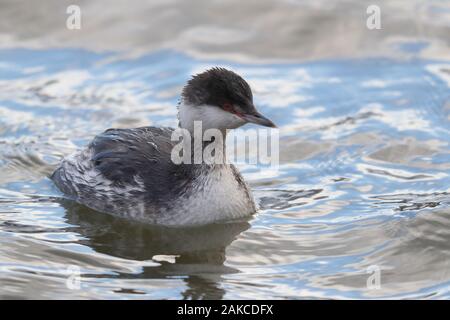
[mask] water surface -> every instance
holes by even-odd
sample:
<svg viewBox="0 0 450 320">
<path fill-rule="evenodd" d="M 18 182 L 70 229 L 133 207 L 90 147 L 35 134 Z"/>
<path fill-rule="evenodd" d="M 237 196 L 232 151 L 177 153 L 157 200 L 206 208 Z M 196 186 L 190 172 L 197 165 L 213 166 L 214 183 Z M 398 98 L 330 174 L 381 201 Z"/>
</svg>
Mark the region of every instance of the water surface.
<svg viewBox="0 0 450 320">
<path fill-rule="evenodd" d="M 3 49 L 0 55 L 0 298 L 153 298 L 219 298 L 448 298 L 450 286 L 450 177 L 450 129 L 450 62 L 437 60 L 376 58 L 323 60 L 313 62 L 248 64 L 222 60 L 200 60 L 169 50 L 163 50 L 132 59 L 109 59 L 111 54 L 74 49 Z M 253 88 L 256 105 L 280 126 L 280 166 L 278 171 L 240 166 L 262 208 L 251 221 L 174 230 L 136 224 L 93 211 L 64 199 L 47 177 L 61 158 L 87 143 L 94 135 L 110 127 L 134 127 L 144 125 L 175 125 L 179 91 L 189 75 L 212 65 L 230 67 L 245 76 Z M 367 288 L 368 267 L 381 270 L 381 289 Z M 81 272 L 81 289 L 74 288 L 66 283 L 74 269 Z"/>
<path fill-rule="evenodd" d="M 402 1 L 302 1 L 288 0 L 226 1 L 141 1 L 131 7 L 128 0 L 93 1 L 77 0 L 82 13 L 81 30 L 66 29 L 66 9 L 72 0 L 49 0 L 34 2 L 23 0 L 0 0 L 0 298 L 83 299 L 185 299 L 424 298 L 450 298 L 450 24 L 449 1 L 420 0 Z M 141 225 L 93 211 L 65 199 L 48 178 L 60 159 L 88 143 L 95 135 L 110 127 L 176 126 L 176 107 L 180 90 L 190 75 L 216 65 L 231 68 L 244 76 L 252 87 L 258 108 L 280 126 L 280 165 L 278 169 L 238 165 L 262 209 L 251 220 L 185 229 L 171 229 Z M 381 30 L 369 30 L 366 26 L 368 4 L 377 4 L 381 11 Z M 381 287 L 372 286 L 371 275 L 379 270 Z"/>
</svg>

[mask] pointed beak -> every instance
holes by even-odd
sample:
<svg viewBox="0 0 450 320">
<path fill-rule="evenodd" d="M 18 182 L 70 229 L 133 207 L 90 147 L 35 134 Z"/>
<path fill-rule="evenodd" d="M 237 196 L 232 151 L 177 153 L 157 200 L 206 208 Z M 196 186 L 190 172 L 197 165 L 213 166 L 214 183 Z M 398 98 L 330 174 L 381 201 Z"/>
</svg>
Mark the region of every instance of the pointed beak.
<svg viewBox="0 0 450 320">
<path fill-rule="evenodd" d="M 241 117 L 249 123 L 252 123 L 268 127 L 275 128 L 276 128 L 276 126 L 272 121 L 256 111 L 257 112 L 255 112 L 251 114 L 245 114 Z"/>
</svg>

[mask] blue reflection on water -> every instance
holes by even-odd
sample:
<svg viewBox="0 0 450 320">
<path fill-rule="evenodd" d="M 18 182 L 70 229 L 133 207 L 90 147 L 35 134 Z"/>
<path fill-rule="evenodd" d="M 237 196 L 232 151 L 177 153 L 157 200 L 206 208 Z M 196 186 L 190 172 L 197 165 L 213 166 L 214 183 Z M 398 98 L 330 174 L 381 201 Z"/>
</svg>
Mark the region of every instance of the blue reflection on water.
<svg viewBox="0 0 450 320">
<path fill-rule="evenodd" d="M 99 54 L 81 50 L 14 50 L 0 50 L 0 235 L 5 241 L 2 254 L 5 277 L 14 280 L 17 272 L 6 268 L 9 259 L 22 268 L 32 270 L 42 263 L 19 253 L 5 240 L 12 234 L 26 241 L 37 257 L 49 248 L 53 253 L 48 259 L 65 266 L 67 254 L 82 265 L 83 272 L 91 276 L 88 287 L 99 296 L 113 298 L 119 295 L 92 274 L 102 274 L 117 287 L 142 292 L 149 297 L 181 297 L 186 287 L 198 292 L 212 290 L 219 298 L 318 297 L 418 297 L 430 294 L 448 296 L 447 264 L 450 258 L 449 179 L 449 85 L 450 63 L 443 61 L 372 59 L 321 61 L 304 63 L 264 64 L 242 64 L 223 61 L 200 61 L 172 51 L 163 51 L 133 59 L 120 59 L 113 53 Z M 280 167 L 276 174 L 266 177 L 258 173 L 258 168 L 243 167 L 243 171 L 263 209 L 251 222 L 251 227 L 241 226 L 236 233 L 220 230 L 225 240 L 220 250 L 207 249 L 215 258 L 208 260 L 199 239 L 194 236 L 185 261 L 185 250 L 175 263 L 146 267 L 143 262 L 160 261 L 144 253 L 155 249 L 160 256 L 180 251 L 179 247 L 166 249 L 168 239 L 149 243 L 135 236 L 140 227 L 119 226 L 104 237 L 98 234 L 107 223 L 121 224 L 111 218 L 97 218 L 98 213 L 83 213 L 83 209 L 60 204 L 57 200 L 60 194 L 46 177 L 58 160 L 89 141 L 94 135 L 111 126 L 176 125 L 176 107 L 181 87 L 191 74 L 216 65 L 230 67 L 245 77 L 253 88 L 256 105 L 281 128 Z M 380 291 L 371 291 L 366 288 L 367 268 L 370 264 L 380 266 L 385 283 Z M 71 297 L 77 293 L 50 286 L 47 291 Z M 65 242 L 73 243 L 77 249 L 60 246 Z M 163 234 L 151 230 L 152 239 Z M 422 50 L 418 44 L 406 50 Z M 141 247 L 129 247 L 142 240 Z M 127 281 L 133 277 L 147 281 Z M 116 271 L 120 276 L 109 278 Z"/>
</svg>

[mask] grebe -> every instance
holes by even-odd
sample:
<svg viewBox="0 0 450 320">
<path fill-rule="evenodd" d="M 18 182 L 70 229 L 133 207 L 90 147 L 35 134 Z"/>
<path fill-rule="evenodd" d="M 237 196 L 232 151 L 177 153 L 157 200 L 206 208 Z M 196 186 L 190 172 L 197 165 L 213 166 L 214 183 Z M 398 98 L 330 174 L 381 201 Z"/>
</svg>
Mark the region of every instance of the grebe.
<svg viewBox="0 0 450 320">
<path fill-rule="evenodd" d="M 234 165 L 225 163 L 177 164 L 171 160 L 171 151 L 179 141 L 172 141 L 173 128 L 143 127 L 130 129 L 109 129 L 94 138 L 87 147 L 63 159 L 51 177 L 58 188 L 71 199 L 95 210 L 138 221 L 151 224 L 174 226 L 198 225 L 248 217 L 255 213 L 257 209 L 250 190 L 237 169 Z M 274 123 L 259 113 L 254 106 L 252 92 L 247 82 L 237 74 L 224 68 L 212 68 L 191 78 L 183 88 L 178 109 L 179 127 L 193 134 L 195 121 L 201 121 L 202 130 L 217 129 L 226 134 L 226 130 L 237 128 L 247 123 L 253 123 L 269 127 L 275 127 Z M 202 143 L 200 147 L 204 148 L 207 143 Z"/>
</svg>

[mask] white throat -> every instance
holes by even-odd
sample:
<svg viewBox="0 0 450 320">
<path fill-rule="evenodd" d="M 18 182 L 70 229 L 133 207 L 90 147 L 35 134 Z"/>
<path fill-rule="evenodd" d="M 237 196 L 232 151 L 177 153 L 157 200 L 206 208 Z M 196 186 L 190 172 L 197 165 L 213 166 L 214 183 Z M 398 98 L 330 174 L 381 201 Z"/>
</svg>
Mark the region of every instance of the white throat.
<svg viewBox="0 0 450 320">
<path fill-rule="evenodd" d="M 216 106 L 206 105 L 202 105 L 194 106 L 181 101 L 179 107 L 178 114 L 179 124 L 181 128 L 184 128 L 193 133 L 194 127 L 194 121 L 201 121 L 203 130 L 211 129 L 213 128 L 218 129 L 224 132 L 228 129 L 234 129 L 240 127 L 246 123 L 243 119 L 236 115 L 226 111 Z"/>
</svg>

